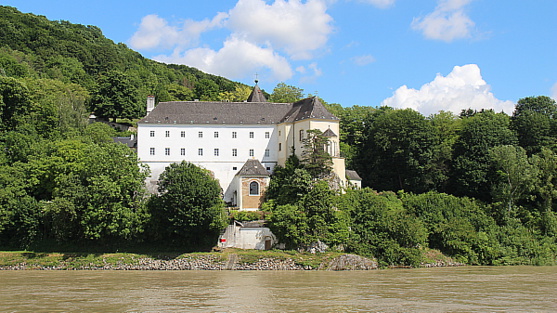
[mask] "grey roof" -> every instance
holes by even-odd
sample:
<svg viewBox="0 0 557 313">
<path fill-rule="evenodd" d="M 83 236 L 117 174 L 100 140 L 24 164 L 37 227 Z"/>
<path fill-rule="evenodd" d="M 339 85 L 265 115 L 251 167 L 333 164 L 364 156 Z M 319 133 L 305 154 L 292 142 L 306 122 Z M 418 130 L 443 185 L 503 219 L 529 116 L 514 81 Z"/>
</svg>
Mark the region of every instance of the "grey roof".
<svg viewBox="0 0 557 313">
<path fill-rule="evenodd" d="M 263 93 L 258 86 L 256 80 L 256 84 L 253 89 L 250 95 L 247 100 L 247 102 L 267 102 L 267 100 L 264 95 Z"/>
<path fill-rule="evenodd" d="M 183 101 L 161 102 L 144 118 L 137 123 L 142 124 L 230 124 L 234 125 L 243 124 L 251 125 L 258 124 L 277 124 L 285 122 L 293 122 L 309 118 L 339 120 L 338 118 L 331 114 L 316 97 L 301 100 L 295 103 L 247 102 L 216 102 L 194 101 Z"/>
<path fill-rule="evenodd" d="M 126 145 L 130 148 L 137 148 L 137 138 L 135 137 L 112 137 L 113 141 L 117 143 L 121 143 Z"/>
<path fill-rule="evenodd" d="M 357 180 L 361 181 L 362 179 L 358 174 L 356 171 L 352 170 L 345 170 L 345 175 L 348 180 Z"/>
<path fill-rule="evenodd" d="M 160 102 L 151 113 L 138 122 L 141 123 L 186 124 L 278 124 L 291 107 L 291 104 L 262 102 L 212 102 L 190 101 L 175 101 L 171 102 Z"/>
<path fill-rule="evenodd" d="M 307 98 L 294 103 L 293 102 L 292 108 L 284 117 L 280 122 L 293 122 L 311 118 L 322 119 L 338 120 L 338 118 L 328 111 L 316 96 L 311 98 Z"/>
<path fill-rule="evenodd" d="M 329 127 L 324 133 L 323 131 L 323 136 L 326 137 L 337 137 L 337 136 Z"/>
<path fill-rule="evenodd" d="M 240 170 L 236 175 L 239 176 L 270 176 L 269 172 L 265 169 L 265 167 L 261 164 L 259 160 L 255 159 L 248 159 L 241 169 Z"/>
</svg>

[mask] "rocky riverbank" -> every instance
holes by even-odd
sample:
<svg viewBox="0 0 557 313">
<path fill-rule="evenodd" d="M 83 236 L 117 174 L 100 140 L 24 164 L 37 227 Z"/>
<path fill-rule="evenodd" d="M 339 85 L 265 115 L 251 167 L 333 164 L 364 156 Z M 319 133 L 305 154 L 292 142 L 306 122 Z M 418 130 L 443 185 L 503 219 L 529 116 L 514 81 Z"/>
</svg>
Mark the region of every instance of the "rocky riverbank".
<svg viewBox="0 0 557 313">
<path fill-rule="evenodd" d="M 317 254 L 290 254 L 278 252 L 256 252 L 244 250 L 238 250 L 224 253 L 188 254 L 173 257 L 167 256 L 150 257 L 142 255 L 129 254 L 83 255 L 44 254 L 40 255 L 21 253 L 0 253 L 0 270 L 142 270 L 146 271 L 159 270 L 163 271 L 176 270 L 326 270 L 333 271 L 356 270 L 374 270 L 379 268 L 376 260 L 352 254 L 329 253 Z M 437 260 L 433 262 L 421 264 L 424 268 L 437 267 L 462 266 L 466 264 L 454 262 L 450 260 Z"/>
<path fill-rule="evenodd" d="M 283 258 L 265 257 L 244 261 L 241 256 L 234 254 L 230 254 L 226 260 L 222 256 L 209 254 L 210 255 L 192 256 L 188 256 L 171 259 L 158 259 L 142 257 L 120 262 L 108 261 L 104 259 L 86 264 L 72 260 L 61 260 L 55 264 L 48 262 L 51 264 L 43 264 L 29 260 L 11 265 L 6 265 L 0 266 L 0 270 L 161 270 L 165 271 L 172 270 L 357 270 L 369 270 L 378 268 L 377 262 L 369 259 L 353 255 L 343 255 L 322 263 L 318 266 L 314 266 L 307 264 L 302 264 L 296 261 L 292 258 Z"/>
</svg>

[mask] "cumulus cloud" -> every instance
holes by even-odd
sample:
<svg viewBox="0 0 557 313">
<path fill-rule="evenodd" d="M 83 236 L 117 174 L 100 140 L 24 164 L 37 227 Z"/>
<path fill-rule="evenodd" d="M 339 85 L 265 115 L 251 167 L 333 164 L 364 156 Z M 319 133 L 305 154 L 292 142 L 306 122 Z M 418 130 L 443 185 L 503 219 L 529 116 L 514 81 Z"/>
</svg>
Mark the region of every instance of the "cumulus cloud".
<svg viewBox="0 0 557 313">
<path fill-rule="evenodd" d="M 429 39 L 440 40 L 450 42 L 456 39 L 460 39 L 470 37 L 475 24 L 464 11 L 464 7 L 469 4 L 472 0 L 439 0 L 437 7 L 433 12 L 425 16 L 426 17 L 415 18 L 411 25 L 414 30 L 421 31 L 425 37 Z"/>
<path fill-rule="evenodd" d="M 278 0 L 269 5 L 264 0 L 240 0 L 237 4 L 229 13 L 227 25 L 233 32 L 249 41 L 260 45 L 267 44 L 275 49 L 283 49 L 292 59 L 308 59 L 312 57 L 312 52 L 322 47 L 326 44 L 333 29 L 331 25 L 332 17 L 325 12 L 327 8 L 324 2 L 316 0 L 310 0 L 303 4 L 300 0 L 292 0 L 288 1 Z"/>
<path fill-rule="evenodd" d="M 391 6 L 395 3 L 395 0 L 358 0 L 359 2 L 368 3 L 373 5 L 379 8 L 387 8 Z"/>
<path fill-rule="evenodd" d="M 351 58 L 352 62 L 359 66 L 364 66 L 369 64 L 375 62 L 375 58 L 371 55 L 360 55 L 362 56 L 358 56 Z"/>
<path fill-rule="evenodd" d="M 229 16 L 225 13 L 220 12 L 211 20 L 207 19 L 200 21 L 186 20 L 179 26 L 172 26 L 164 19 L 154 14 L 145 16 L 142 20 L 139 27 L 130 40 L 130 46 L 135 49 L 168 49 L 178 46 L 183 48 L 196 43 L 202 33 L 212 29 L 222 27 L 224 20 Z"/>
<path fill-rule="evenodd" d="M 169 63 L 187 64 L 200 69 L 206 72 L 235 79 L 240 79 L 252 74 L 262 69 L 268 70 L 270 79 L 281 81 L 287 80 L 293 76 L 293 72 L 290 65 L 286 59 L 278 54 L 270 48 L 263 48 L 237 37 L 233 36 L 225 41 L 222 48 L 218 51 L 208 48 L 200 48 L 190 49 L 182 53 L 176 52 L 170 56 L 161 55 L 154 58 L 159 61 Z"/>
<path fill-rule="evenodd" d="M 211 19 L 199 21 L 188 20 L 176 25 L 172 25 L 164 19 L 156 15 L 145 16 L 136 32 L 130 40 L 130 47 L 141 50 L 158 49 L 173 50 L 172 54 L 160 55 L 154 58 L 163 62 L 185 64 L 196 67 L 208 72 L 237 79 L 267 69 L 271 73 L 267 76 L 282 81 L 292 77 L 293 73 L 288 60 L 310 60 L 315 52 L 325 47 L 333 30 L 332 17 L 326 13 L 327 5 L 325 0 L 276 0 L 269 4 L 264 0 L 238 0 L 235 6 L 227 13 L 219 13 Z M 222 26 L 231 32 L 222 47 L 200 47 L 199 42 L 202 34 Z M 307 68 L 313 72 L 312 77 L 319 77 L 322 71 L 310 63 Z"/>
<path fill-rule="evenodd" d="M 420 112 L 426 116 L 436 113 L 441 110 L 448 111 L 458 114 L 464 109 L 470 108 L 475 110 L 488 109 L 493 109 L 497 112 L 503 111 L 508 114 L 512 114 L 515 104 L 511 101 L 503 101 L 496 98 L 490 90 L 490 87 L 482 78 L 479 67 L 475 64 L 461 66 L 455 66 L 452 71 L 446 77 L 438 74 L 433 81 L 424 85 L 418 90 L 410 88 L 404 85 L 396 90 L 391 97 L 384 100 L 381 105 L 397 108 L 410 108 Z"/>
</svg>

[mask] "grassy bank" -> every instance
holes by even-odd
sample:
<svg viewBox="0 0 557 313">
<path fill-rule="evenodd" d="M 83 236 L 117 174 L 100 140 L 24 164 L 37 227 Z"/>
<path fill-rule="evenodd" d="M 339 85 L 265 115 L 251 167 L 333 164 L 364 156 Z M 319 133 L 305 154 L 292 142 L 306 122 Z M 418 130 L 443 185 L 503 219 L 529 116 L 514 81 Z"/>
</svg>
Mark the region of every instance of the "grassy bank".
<svg viewBox="0 0 557 313">
<path fill-rule="evenodd" d="M 268 251 L 229 249 L 217 252 L 183 253 L 159 253 L 155 254 L 121 253 L 38 252 L 28 251 L 10 251 L 0 252 L 0 269 L 52 269 L 67 270 L 86 269 L 151 270 L 198 269 L 202 270 L 243 269 L 267 270 L 271 269 L 336 269 L 370 269 L 377 268 L 377 264 L 374 260 L 338 252 L 331 252 L 312 254 L 293 251 L 272 250 Z M 434 250 L 429 250 L 423 254 L 426 260 L 422 266 L 427 267 L 436 267 L 462 265 Z M 395 264 L 389 267 L 400 267 Z"/>
<path fill-rule="evenodd" d="M 133 253 L 90 253 L 68 252 L 61 253 L 53 252 L 11 251 L 0 252 L 0 267 L 4 268 L 25 266 L 26 269 L 44 269 L 51 268 L 62 269 L 107 268 L 113 268 L 124 265 L 138 265 L 146 260 L 159 261 L 164 261 L 186 259 L 190 261 L 211 259 L 213 263 L 226 263 L 233 259 L 235 263 L 242 265 L 254 264 L 266 259 L 278 261 L 291 260 L 294 264 L 317 269 L 321 264 L 329 262 L 343 254 L 332 252 L 317 254 L 301 253 L 290 251 L 264 251 L 229 249 L 221 252 L 191 253 L 178 254 L 174 253 L 141 254 Z"/>
</svg>

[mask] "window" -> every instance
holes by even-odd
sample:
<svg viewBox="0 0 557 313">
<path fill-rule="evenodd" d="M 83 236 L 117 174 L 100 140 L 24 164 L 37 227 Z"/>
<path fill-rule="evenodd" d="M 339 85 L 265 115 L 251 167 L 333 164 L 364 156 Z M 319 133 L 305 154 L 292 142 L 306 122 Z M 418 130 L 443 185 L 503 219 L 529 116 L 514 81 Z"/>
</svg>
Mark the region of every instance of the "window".
<svg viewBox="0 0 557 313">
<path fill-rule="evenodd" d="M 184 138 L 185 138 L 186 132 L 185 131 L 181 131 L 181 137 Z"/>
<path fill-rule="evenodd" d="M 265 149 L 265 157 L 269 157 L 270 155 L 270 150 L 269 149 Z"/>
<path fill-rule="evenodd" d="M 155 131 L 150 131 L 150 137 L 155 137 Z"/>
<path fill-rule="evenodd" d="M 237 149 L 233 148 L 235 149 L 232 149 L 232 156 L 235 157 L 237 156 Z"/>
<path fill-rule="evenodd" d="M 269 171 L 271 170 L 271 167 L 266 167 L 266 170 Z"/>
<path fill-rule="evenodd" d="M 254 149 L 250 149 L 249 152 L 249 156 L 253 157 L 254 155 Z"/>
<path fill-rule="evenodd" d="M 259 194 L 259 184 L 256 182 L 254 181 L 250 183 L 250 196 L 258 196 Z"/>
<path fill-rule="evenodd" d="M 219 133 L 215 131 L 214 134 L 214 138 L 219 138 Z"/>
<path fill-rule="evenodd" d="M 200 131 L 198 133 L 198 138 L 203 138 L 203 133 L 204 132 Z"/>
<path fill-rule="evenodd" d="M 165 137 L 170 137 L 170 131 L 165 131 Z"/>
<path fill-rule="evenodd" d="M 237 138 L 237 132 L 233 131 L 235 132 L 232 132 L 232 138 Z"/>
<path fill-rule="evenodd" d="M 278 135 L 280 138 L 281 134 L 281 131 L 278 131 Z"/>
<path fill-rule="evenodd" d="M 279 145 L 278 150 L 281 151 L 282 149 L 281 150 L 282 146 L 280 142 Z"/>
<path fill-rule="evenodd" d="M 299 140 L 302 141 L 303 139 L 304 134 L 304 130 L 300 130 L 299 133 Z"/>
<path fill-rule="evenodd" d="M 270 138 L 270 133 L 269 132 L 265 132 L 265 138 L 268 139 Z"/>
<path fill-rule="evenodd" d="M 152 147 L 150 149 L 150 155 L 155 155 L 155 149 L 156 148 Z"/>
<path fill-rule="evenodd" d="M 249 132 L 249 138 L 254 138 L 254 132 Z"/>
<path fill-rule="evenodd" d="M 219 150 L 220 149 L 216 148 L 214 150 L 214 156 L 219 156 Z"/>
<path fill-rule="evenodd" d="M 199 156 L 203 156 L 203 149 L 201 148 L 198 149 L 198 154 Z"/>
<path fill-rule="evenodd" d="M 186 149 L 185 148 L 181 148 L 181 154 L 183 157 L 186 153 Z"/>
<path fill-rule="evenodd" d="M 170 148 L 165 148 L 165 155 L 170 155 Z"/>
<path fill-rule="evenodd" d="M 237 167 L 234 167 L 231 169 L 236 170 L 237 170 Z"/>
</svg>

